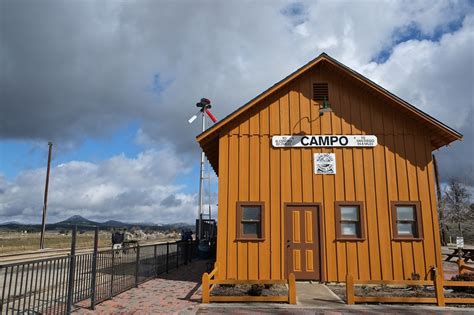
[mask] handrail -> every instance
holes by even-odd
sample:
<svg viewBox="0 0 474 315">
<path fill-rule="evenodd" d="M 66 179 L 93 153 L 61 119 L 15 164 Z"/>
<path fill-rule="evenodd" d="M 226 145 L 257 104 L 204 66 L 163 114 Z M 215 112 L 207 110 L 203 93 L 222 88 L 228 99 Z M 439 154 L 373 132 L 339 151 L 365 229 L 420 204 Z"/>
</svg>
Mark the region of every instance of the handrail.
<svg viewBox="0 0 474 315">
<path fill-rule="evenodd" d="M 366 280 L 354 279 L 352 275 L 349 272 L 346 276 L 346 302 L 351 305 L 360 302 L 372 302 L 405 303 L 432 303 L 442 307 L 447 303 L 455 303 L 474 304 L 474 298 L 448 298 L 444 296 L 444 287 L 474 287 L 474 281 L 460 281 L 444 280 L 439 273 L 436 273 L 435 280 Z M 355 284 L 369 284 L 392 285 L 398 285 L 402 284 L 407 285 L 434 285 L 435 289 L 435 297 L 398 297 L 368 296 L 355 296 Z"/>
<path fill-rule="evenodd" d="M 210 303 L 211 301 L 228 302 L 287 302 L 290 304 L 296 304 L 296 291 L 295 274 L 290 273 L 287 280 L 262 279 L 258 280 L 245 280 L 223 279 L 217 279 L 213 278 L 219 273 L 219 265 L 217 261 L 213 270 L 209 273 L 204 273 L 202 277 L 202 303 Z M 211 296 L 210 293 L 217 284 L 288 284 L 288 296 Z"/>
</svg>

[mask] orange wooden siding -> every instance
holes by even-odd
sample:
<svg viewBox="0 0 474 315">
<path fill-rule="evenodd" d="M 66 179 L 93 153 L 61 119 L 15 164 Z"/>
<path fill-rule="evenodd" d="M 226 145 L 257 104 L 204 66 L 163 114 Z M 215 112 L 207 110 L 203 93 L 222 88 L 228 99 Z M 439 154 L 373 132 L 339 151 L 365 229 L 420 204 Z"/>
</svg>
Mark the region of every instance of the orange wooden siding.
<svg viewBox="0 0 474 315">
<path fill-rule="evenodd" d="M 441 268 L 440 253 L 430 138 L 422 125 L 402 114 L 360 84 L 318 65 L 268 97 L 219 132 L 219 195 L 217 260 L 220 265 L 217 279 L 281 279 L 285 278 L 284 207 L 287 203 L 319 203 L 321 207 L 321 269 L 324 281 L 344 281 L 348 271 L 361 280 L 388 280 L 409 279 L 414 272 L 426 277 L 430 266 L 436 265 Z M 272 148 L 271 136 L 297 134 L 375 134 L 379 144 L 374 148 Z M 420 241 L 392 241 L 391 232 L 390 201 L 420 201 L 424 239 Z M 365 241 L 336 241 L 334 201 L 360 201 L 364 202 Z M 263 241 L 236 241 L 236 205 L 237 201 L 260 201 L 265 203 L 265 233 Z M 337 175 L 315 175 L 313 169 L 313 153 L 332 152 L 336 154 Z M 319 116 L 318 105 L 310 99 L 313 82 L 329 82 L 329 99 L 333 112 Z"/>
</svg>

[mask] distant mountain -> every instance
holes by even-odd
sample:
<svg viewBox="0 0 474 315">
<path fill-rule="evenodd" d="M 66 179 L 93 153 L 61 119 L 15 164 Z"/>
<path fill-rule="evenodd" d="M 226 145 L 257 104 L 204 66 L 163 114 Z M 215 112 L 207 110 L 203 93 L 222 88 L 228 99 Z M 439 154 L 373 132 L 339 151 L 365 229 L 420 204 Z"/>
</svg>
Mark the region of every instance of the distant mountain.
<svg viewBox="0 0 474 315">
<path fill-rule="evenodd" d="M 128 227 L 129 225 L 129 224 L 114 220 L 109 220 L 99 224 L 102 226 L 107 227 Z"/>
<path fill-rule="evenodd" d="M 97 226 L 102 230 L 109 230 L 115 228 L 124 228 L 129 229 L 133 227 L 138 227 L 142 229 L 149 229 L 159 231 L 165 231 L 187 229 L 194 230 L 194 225 L 185 223 L 160 224 L 146 223 L 127 223 L 115 220 L 110 220 L 103 222 L 96 222 L 85 218 L 79 215 L 75 215 L 65 220 L 50 224 L 47 224 L 46 229 L 48 230 L 65 229 L 69 229 L 76 224 L 80 230 L 89 230 L 93 229 Z M 41 226 L 40 224 L 24 224 L 13 221 L 11 222 L 7 222 L 0 224 L 1 229 L 17 230 L 21 230 L 26 228 L 30 230 L 40 230 Z"/>
<path fill-rule="evenodd" d="M 82 225 L 80 224 L 89 225 L 96 225 L 100 224 L 100 223 L 89 220 L 79 215 L 75 215 L 63 221 L 58 222 L 55 224 L 61 224 Z"/>
<path fill-rule="evenodd" d="M 6 222 L 0 223 L 0 226 L 5 225 L 20 225 L 21 223 L 17 221 L 10 221 Z"/>
</svg>

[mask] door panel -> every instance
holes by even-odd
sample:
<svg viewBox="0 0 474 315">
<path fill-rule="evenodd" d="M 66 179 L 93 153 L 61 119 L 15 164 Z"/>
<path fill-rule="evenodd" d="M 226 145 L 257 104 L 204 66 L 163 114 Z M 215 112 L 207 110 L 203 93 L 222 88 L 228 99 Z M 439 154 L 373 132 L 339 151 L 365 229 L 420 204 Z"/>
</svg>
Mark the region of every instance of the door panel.
<svg viewBox="0 0 474 315">
<path fill-rule="evenodd" d="M 319 231 L 319 210 L 318 206 L 310 205 L 312 206 L 287 206 L 285 212 L 285 239 L 286 245 L 287 275 L 292 272 L 295 274 L 296 279 L 305 279 L 320 280 L 321 273 L 320 270 L 320 254 Z"/>
</svg>

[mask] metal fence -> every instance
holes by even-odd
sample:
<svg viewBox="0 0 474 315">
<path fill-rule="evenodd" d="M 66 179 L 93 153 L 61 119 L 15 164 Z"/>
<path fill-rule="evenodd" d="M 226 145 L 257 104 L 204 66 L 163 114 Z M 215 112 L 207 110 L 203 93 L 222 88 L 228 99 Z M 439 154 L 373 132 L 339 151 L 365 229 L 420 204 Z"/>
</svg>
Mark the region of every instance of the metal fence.
<svg viewBox="0 0 474 315">
<path fill-rule="evenodd" d="M 0 282 L 1 287 L 0 314 L 69 314 L 73 309 L 74 304 L 80 302 L 84 306 L 89 305 L 93 310 L 97 303 L 101 302 L 170 270 L 186 264 L 197 256 L 197 246 L 195 242 L 178 241 L 178 242 L 139 246 L 125 249 L 97 251 L 98 229 L 93 253 L 75 254 L 75 239 L 76 232 L 74 228 L 70 255 L 61 257 L 42 259 L 0 266 Z"/>
</svg>

